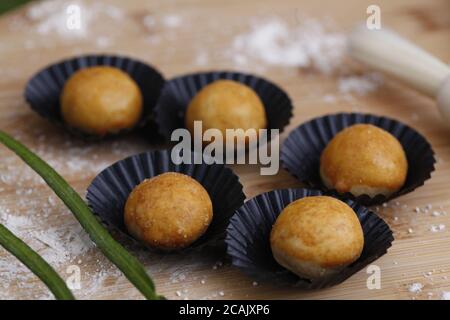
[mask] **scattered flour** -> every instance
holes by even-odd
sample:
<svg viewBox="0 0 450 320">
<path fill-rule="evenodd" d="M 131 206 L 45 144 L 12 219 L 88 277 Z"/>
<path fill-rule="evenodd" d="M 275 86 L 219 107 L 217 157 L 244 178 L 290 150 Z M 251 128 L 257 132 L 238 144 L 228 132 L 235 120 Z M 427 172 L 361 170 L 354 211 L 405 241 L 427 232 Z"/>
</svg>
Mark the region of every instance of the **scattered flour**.
<svg viewBox="0 0 450 320">
<path fill-rule="evenodd" d="M 199 52 L 196 56 L 194 63 L 198 66 L 206 66 L 208 64 L 209 60 L 209 56 L 207 52 Z"/>
<path fill-rule="evenodd" d="M 173 14 L 169 14 L 171 15 L 167 15 L 163 16 L 163 23 L 166 27 L 173 28 L 177 28 L 181 26 L 182 22 L 183 22 L 181 17 L 177 15 Z"/>
<path fill-rule="evenodd" d="M 344 34 L 326 30 L 322 22 L 314 19 L 305 19 L 297 25 L 291 26 L 279 17 L 256 20 L 251 24 L 249 32 L 240 34 L 234 37 L 229 55 L 237 66 L 243 66 L 254 63 L 259 64 L 263 63 L 268 66 L 279 66 L 309 68 L 314 68 L 326 74 L 332 73 L 336 69 L 340 67 L 345 48 L 346 39 Z"/>
<path fill-rule="evenodd" d="M 338 83 L 338 88 L 341 93 L 353 93 L 359 96 L 365 95 L 376 90 L 382 82 L 382 78 L 381 74 L 373 72 L 359 76 L 347 76 L 339 78 Z"/>
<path fill-rule="evenodd" d="M 346 35 L 338 31 L 336 27 L 331 24 L 329 20 L 305 17 L 296 23 L 288 23 L 286 19 L 278 17 L 265 17 L 251 20 L 248 30 L 235 35 L 229 49 L 226 51 L 226 55 L 233 63 L 236 68 L 250 69 L 252 71 L 265 72 L 272 67 L 298 68 L 306 70 L 313 70 L 322 75 L 337 75 L 337 95 L 332 95 L 328 93 L 323 94 L 323 101 L 327 103 L 332 104 L 341 99 L 354 104 L 353 95 L 364 96 L 378 89 L 383 81 L 381 74 L 375 72 L 353 75 L 350 66 L 344 63 L 346 56 Z M 195 64 L 200 66 L 206 64 L 207 53 L 196 57 Z"/>
<path fill-rule="evenodd" d="M 410 285 L 408 290 L 410 291 L 408 292 L 414 293 L 416 294 L 421 292 L 424 286 L 420 283 L 414 283 Z"/>
<path fill-rule="evenodd" d="M 166 27 L 170 29 L 175 29 L 181 27 L 183 23 L 183 19 L 181 16 L 174 14 L 169 14 L 161 16 L 157 16 L 152 14 L 146 14 L 142 19 L 142 23 L 147 30 L 150 31 L 154 31 L 157 26 L 160 25 L 164 27 Z"/>
<path fill-rule="evenodd" d="M 441 300 L 450 300 L 450 291 L 443 291 L 441 295 Z"/>
<path fill-rule="evenodd" d="M 324 102 L 329 103 L 331 104 L 336 102 L 337 99 L 336 99 L 335 95 L 331 94 L 327 94 L 322 97 L 322 98 Z"/>
<path fill-rule="evenodd" d="M 437 225 L 431 225 L 430 231 L 431 230 L 433 232 L 441 232 L 445 230 L 445 225 L 443 224 L 439 224 Z"/>
</svg>

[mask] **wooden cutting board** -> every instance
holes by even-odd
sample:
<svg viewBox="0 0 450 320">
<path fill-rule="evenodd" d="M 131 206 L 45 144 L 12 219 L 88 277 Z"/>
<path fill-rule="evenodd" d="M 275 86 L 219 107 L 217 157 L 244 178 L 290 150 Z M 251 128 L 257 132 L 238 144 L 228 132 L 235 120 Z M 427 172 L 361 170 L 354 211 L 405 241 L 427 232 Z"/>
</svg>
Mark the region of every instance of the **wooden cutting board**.
<svg viewBox="0 0 450 320">
<path fill-rule="evenodd" d="M 56 32 L 47 32 L 39 17 L 42 11 L 30 13 L 30 6 L 0 17 L 0 128 L 14 135 L 57 168 L 80 193 L 84 194 L 86 188 L 97 172 L 114 161 L 152 147 L 141 138 L 132 136 L 95 144 L 82 142 L 66 135 L 63 130 L 40 118 L 30 110 L 23 98 L 24 85 L 34 72 L 47 64 L 72 55 L 91 52 L 119 53 L 137 57 L 158 67 L 167 78 L 188 72 L 215 69 L 239 69 L 226 52 L 237 34 L 248 31 L 251 21 L 265 17 L 278 17 L 291 24 L 300 23 L 305 17 L 332 21 L 336 32 L 345 32 L 355 24 L 366 19 L 366 8 L 372 2 L 355 0 L 337 1 L 288 0 L 284 1 L 154 1 L 102 1 L 108 16 L 118 15 L 112 24 L 95 21 L 95 34 L 68 39 Z M 439 299 L 444 291 L 450 291 L 450 213 L 450 184 L 450 131 L 442 122 L 432 101 L 386 77 L 376 90 L 363 94 L 344 95 L 339 89 L 339 75 L 288 67 L 272 67 L 253 71 L 267 77 L 284 88 L 292 98 L 295 107 L 293 120 L 282 135 L 281 140 L 297 125 L 315 116 L 342 111 L 359 111 L 390 116 L 408 124 L 426 136 L 434 148 L 438 162 L 432 177 L 424 186 L 378 210 L 394 231 L 396 240 L 387 254 L 375 262 L 381 269 L 381 289 L 369 290 L 366 285 L 368 274 L 362 270 L 340 285 L 325 290 L 306 292 L 266 283 L 257 283 L 226 263 L 218 253 L 212 252 L 188 255 L 163 255 L 151 254 L 139 248 L 131 248 L 146 266 L 155 280 L 158 292 L 173 299 Z M 73 291 L 78 298 L 103 299 L 138 299 L 142 297 L 112 265 L 94 248 L 88 250 L 78 243 L 90 245 L 77 222 L 47 187 L 9 151 L 0 146 L 0 217 L 6 217 L 36 250 L 45 254 L 63 276 L 67 276 L 67 266 L 76 265 L 81 269 L 81 288 Z M 394 1 L 379 1 L 383 25 L 390 26 L 446 62 L 450 62 L 450 3 L 445 0 L 398 0 Z M 45 287 L 26 270 L 19 269 L 12 257 L 0 248 L 0 299 L 39 299 L 52 298 Z M 248 198 L 271 189 L 302 186 L 282 169 L 277 176 L 260 176 L 258 166 L 232 166 L 240 178 Z M 354 67 L 348 76 L 365 74 L 368 70 Z M 431 232 L 432 225 L 444 224 L 447 228 L 439 232 Z M 422 290 L 410 290 L 413 283 L 421 283 Z M 416 213 L 415 208 L 425 208 L 432 205 L 428 212 Z M 84 1 L 85 6 L 93 6 L 94 2 Z"/>
</svg>

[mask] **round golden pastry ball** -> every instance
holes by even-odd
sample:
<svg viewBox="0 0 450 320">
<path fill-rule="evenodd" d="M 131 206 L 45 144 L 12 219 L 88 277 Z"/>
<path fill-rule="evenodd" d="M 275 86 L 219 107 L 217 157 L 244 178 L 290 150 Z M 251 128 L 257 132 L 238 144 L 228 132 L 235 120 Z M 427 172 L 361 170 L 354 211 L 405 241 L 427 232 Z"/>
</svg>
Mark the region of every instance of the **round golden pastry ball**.
<svg viewBox="0 0 450 320">
<path fill-rule="evenodd" d="M 407 176 L 408 164 L 404 150 L 398 140 L 388 132 L 376 126 L 369 124 L 357 124 L 340 131 L 328 144 L 321 155 L 320 164 L 320 174 L 323 182 L 329 188 L 335 189 L 340 193 L 349 192 L 356 196 L 366 194 L 372 197 L 378 194 L 389 195 L 401 188 L 405 182 Z"/>
<path fill-rule="evenodd" d="M 123 129 L 132 128 L 139 120 L 141 116 L 143 107 L 142 96 L 141 92 L 137 84 L 129 75 L 117 68 L 106 66 L 96 66 L 82 69 L 76 72 L 69 78 L 64 87 L 61 96 L 61 104 L 62 116 L 65 122 L 72 127 L 90 134 L 103 135 L 116 132 Z"/>
<path fill-rule="evenodd" d="M 258 95 L 249 87 L 241 83 L 230 80 L 218 80 L 201 89 L 193 99 L 188 106 L 185 118 L 185 126 L 193 135 L 194 129 L 194 121 L 202 121 L 202 127 L 203 131 L 214 128 L 220 130 L 225 142 L 226 133 L 226 129 L 242 129 L 244 130 L 253 129 L 257 130 L 266 128 L 267 122 L 265 110 L 262 102 Z"/>
<path fill-rule="evenodd" d="M 277 219 L 271 231 L 270 242 L 274 258 L 281 265 L 301 277 L 313 280 L 329 276 L 338 272 L 359 258 L 364 246 L 364 237 L 361 225 L 354 211 L 345 203 L 332 197 L 322 196 L 312 196 L 297 200 L 286 206 Z"/>
<path fill-rule="evenodd" d="M 128 231 L 136 238 L 142 241 L 149 246 L 160 249 L 167 250 L 181 249 L 187 247 L 200 237 L 207 229 L 212 220 L 213 214 L 212 202 L 207 192 L 200 183 L 186 175 L 172 172 L 161 174 L 150 179 L 145 180 L 134 189 L 127 200 L 125 207 L 124 221 Z"/>
</svg>

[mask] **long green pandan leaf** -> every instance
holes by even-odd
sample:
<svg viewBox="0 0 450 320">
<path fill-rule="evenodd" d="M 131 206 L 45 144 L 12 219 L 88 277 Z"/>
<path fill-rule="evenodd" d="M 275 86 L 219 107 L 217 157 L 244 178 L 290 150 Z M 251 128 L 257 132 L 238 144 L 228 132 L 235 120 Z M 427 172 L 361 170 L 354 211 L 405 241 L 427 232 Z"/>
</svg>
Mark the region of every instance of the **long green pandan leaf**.
<svg viewBox="0 0 450 320">
<path fill-rule="evenodd" d="M 43 281 L 54 295 L 56 299 L 63 300 L 74 300 L 74 297 L 64 282 L 56 272 L 43 258 L 20 239 L 18 238 L 2 224 L 0 224 L 0 245 L 20 260 L 25 265 L 37 276 Z"/>
<path fill-rule="evenodd" d="M 0 142 L 13 151 L 21 158 L 35 171 L 40 175 L 72 212 L 82 226 L 106 257 L 117 266 L 135 287 L 148 299 L 162 299 L 163 297 L 157 295 L 155 291 L 154 283 L 146 272 L 144 267 L 139 261 L 117 242 L 112 237 L 109 233 L 96 218 L 87 205 L 75 190 L 52 168 L 45 162 L 19 142 L 0 130 Z"/>
</svg>

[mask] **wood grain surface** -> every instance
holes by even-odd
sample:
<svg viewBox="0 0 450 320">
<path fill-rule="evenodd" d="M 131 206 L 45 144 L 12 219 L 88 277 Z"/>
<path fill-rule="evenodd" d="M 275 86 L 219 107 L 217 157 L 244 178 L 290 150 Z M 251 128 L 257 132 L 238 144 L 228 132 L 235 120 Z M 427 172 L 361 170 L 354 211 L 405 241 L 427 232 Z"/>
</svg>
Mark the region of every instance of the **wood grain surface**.
<svg viewBox="0 0 450 320">
<path fill-rule="evenodd" d="M 67 39 L 54 31 L 44 35 L 36 31 L 36 22 L 29 15 L 30 5 L 0 17 L 0 128 L 14 135 L 57 168 L 80 193 L 84 194 L 89 183 L 100 170 L 114 161 L 152 147 L 143 138 L 132 135 L 112 141 L 88 143 L 70 137 L 60 128 L 42 119 L 30 110 L 23 97 L 24 86 L 33 73 L 48 64 L 66 57 L 82 53 L 103 52 L 124 54 L 139 58 L 157 67 L 167 78 L 188 72 L 217 69 L 242 70 L 230 58 L 227 51 L 235 36 L 247 30 L 253 18 L 278 17 L 294 25 L 304 17 L 332 20 L 335 32 L 346 32 L 357 23 L 366 20 L 366 8 L 372 1 L 345 0 L 339 1 L 288 0 L 284 1 L 201 1 L 197 0 L 159 1 L 101 1 L 120 9 L 122 16 L 111 23 L 95 22 L 94 36 Z M 438 162 L 432 177 L 425 185 L 377 210 L 394 231 L 395 241 L 387 254 L 375 262 L 381 269 L 381 290 L 369 290 L 366 285 L 368 275 L 364 269 L 337 287 L 317 291 L 301 291 L 268 283 L 257 283 L 229 265 L 216 251 L 185 255 L 157 255 L 129 246 L 143 262 L 156 282 L 158 292 L 172 299 L 438 299 L 450 289 L 450 213 L 450 174 L 450 131 L 441 120 L 433 101 L 386 77 L 376 89 L 366 94 L 343 95 L 338 86 L 339 75 L 283 66 L 272 66 L 262 70 L 244 69 L 265 76 L 283 87 L 292 98 L 295 109 L 291 123 L 282 135 L 282 141 L 293 128 L 308 119 L 321 115 L 343 111 L 358 111 L 390 116 L 406 123 L 425 135 L 434 148 Z M 32 227 L 27 226 L 32 247 L 39 251 L 54 249 L 52 243 L 40 243 L 41 235 L 49 230 L 62 234 L 73 233 L 75 237 L 85 237 L 77 222 L 47 187 L 6 148 L 0 146 L 0 214 L 17 219 L 21 217 L 32 219 Z M 450 2 L 446 0 L 376 1 L 381 8 L 383 26 L 389 26 L 448 63 L 450 59 Z M 63 276 L 69 265 L 77 264 L 81 269 L 81 288 L 73 292 L 80 299 L 141 299 L 140 295 L 114 267 L 94 248 L 69 257 L 55 267 Z M 13 258 L 0 248 L 0 299 L 39 299 L 52 298 L 45 287 L 25 269 L 18 270 Z M 302 185 L 282 170 L 275 176 L 260 176 L 258 166 L 232 166 L 240 178 L 248 198 L 275 188 L 298 187 Z M 171 15 L 182 17 L 181 26 L 174 28 L 157 22 L 162 17 Z M 360 75 L 369 71 L 360 66 L 348 68 L 349 75 Z M 146 16 L 154 16 L 156 23 L 150 31 L 142 22 Z M 432 225 L 446 225 L 446 230 L 431 232 Z M 420 291 L 409 290 L 414 282 L 424 285 Z M 429 204 L 433 207 L 426 212 L 416 213 L 415 208 L 425 209 Z M 334 97 L 332 103 L 323 97 L 328 95 Z M 85 6 L 95 3 L 85 0 Z"/>
</svg>

